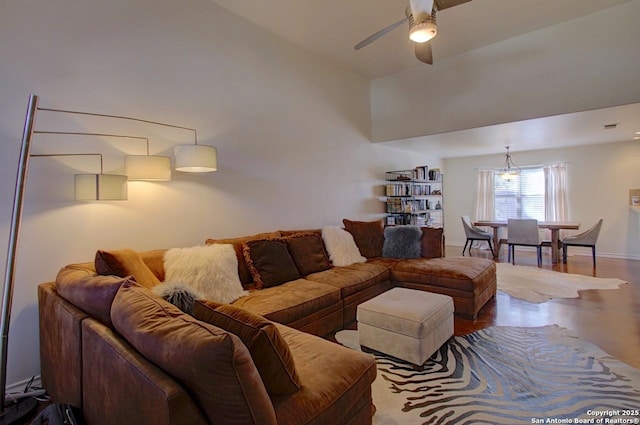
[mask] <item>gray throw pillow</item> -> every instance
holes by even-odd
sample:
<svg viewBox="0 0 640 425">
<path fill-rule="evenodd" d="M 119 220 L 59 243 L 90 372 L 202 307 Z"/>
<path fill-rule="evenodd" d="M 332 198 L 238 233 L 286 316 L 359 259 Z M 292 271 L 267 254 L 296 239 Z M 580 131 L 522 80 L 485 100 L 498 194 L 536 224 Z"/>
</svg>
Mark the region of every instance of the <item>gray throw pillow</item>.
<svg viewBox="0 0 640 425">
<path fill-rule="evenodd" d="M 406 226 L 391 226 L 384 229 L 383 257 L 408 259 L 421 257 L 421 242 L 422 232 L 420 228 L 416 226 Z"/>
<path fill-rule="evenodd" d="M 183 283 L 177 282 L 163 282 L 152 289 L 153 292 L 168 302 L 179 308 L 183 312 L 193 316 L 194 305 L 196 299 L 202 298 L 202 296 L 189 286 Z"/>
</svg>

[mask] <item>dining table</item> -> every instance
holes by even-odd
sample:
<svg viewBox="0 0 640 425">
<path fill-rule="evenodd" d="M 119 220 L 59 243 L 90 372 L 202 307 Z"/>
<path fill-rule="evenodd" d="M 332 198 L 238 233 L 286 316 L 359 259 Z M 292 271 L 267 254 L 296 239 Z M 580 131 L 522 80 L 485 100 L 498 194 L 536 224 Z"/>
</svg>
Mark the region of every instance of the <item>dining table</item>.
<svg viewBox="0 0 640 425">
<path fill-rule="evenodd" d="M 561 245 L 560 240 L 560 230 L 578 230 L 580 226 L 580 222 L 560 221 L 539 221 L 537 226 L 541 229 L 549 229 L 551 232 L 551 243 L 552 263 L 556 265 L 559 261 Z M 508 223 L 507 220 L 488 221 L 480 220 L 473 222 L 474 226 L 478 226 L 491 227 L 493 230 L 493 241 L 495 249 L 494 252 L 495 258 L 499 257 L 500 246 L 503 241 L 499 236 L 499 228 L 506 228 Z"/>
</svg>

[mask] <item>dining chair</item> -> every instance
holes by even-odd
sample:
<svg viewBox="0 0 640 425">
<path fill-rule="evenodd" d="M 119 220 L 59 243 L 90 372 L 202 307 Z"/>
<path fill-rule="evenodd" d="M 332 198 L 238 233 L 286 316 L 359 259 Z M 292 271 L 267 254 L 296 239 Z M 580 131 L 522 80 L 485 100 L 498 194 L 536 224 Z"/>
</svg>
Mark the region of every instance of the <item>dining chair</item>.
<svg viewBox="0 0 640 425">
<path fill-rule="evenodd" d="M 487 241 L 493 257 L 495 256 L 491 241 L 493 237 L 491 233 L 482 230 L 472 225 L 471 221 L 468 215 L 462 215 L 462 220 L 463 226 L 465 231 L 466 239 L 465 245 L 462 252 L 463 257 L 468 244 L 469 246 L 469 254 L 471 257 L 471 247 L 474 241 Z M 468 243 L 471 241 L 471 244 Z"/>
<path fill-rule="evenodd" d="M 507 226 L 508 261 L 515 265 L 515 245 L 526 246 L 531 246 L 536 247 L 537 251 L 538 268 L 542 263 L 542 241 L 539 234 L 538 223 L 537 219 L 508 219 Z"/>
<path fill-rule="evenodd" d="M 603 219 L 599 219 L 591 228 L 586 231 L 576 235 L 568 236 L 562 239 L 563 263 L 567 264 L 567 250 L 568 246 L 574 246 L 591 247 L 592 251 L 593 265 L 594 269 L 596 266 L 596 252 L 595 247 L 600 231 Z"/>
</svg>

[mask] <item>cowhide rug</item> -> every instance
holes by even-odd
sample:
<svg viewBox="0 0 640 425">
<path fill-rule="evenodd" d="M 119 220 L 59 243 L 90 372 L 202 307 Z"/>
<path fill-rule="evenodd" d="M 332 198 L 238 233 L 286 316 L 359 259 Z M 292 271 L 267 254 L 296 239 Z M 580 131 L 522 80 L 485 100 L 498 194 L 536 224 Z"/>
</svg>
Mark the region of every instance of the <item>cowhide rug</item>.
<svg viewBox="0 0 640 425">
<path fill-rule="evenodd" d="M 579 296 L 578 291 L 590 289 L 615 289 L 628 282 L 615 278 L 600 278 L 576 274 L 562 273 L 535 267 L 512 265 L 508 263 L 497 263 L 497 288 L 511 296 L 535 303 L 542 303 L 554 298 L 575 298 Z"/>
</svg>

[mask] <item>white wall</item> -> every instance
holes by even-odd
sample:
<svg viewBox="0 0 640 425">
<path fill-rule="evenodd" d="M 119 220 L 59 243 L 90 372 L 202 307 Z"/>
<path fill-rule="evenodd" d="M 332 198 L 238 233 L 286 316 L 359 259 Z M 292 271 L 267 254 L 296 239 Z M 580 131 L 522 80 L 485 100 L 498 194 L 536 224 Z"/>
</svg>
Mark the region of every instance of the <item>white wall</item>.
<svg viewBox="0 0 640 425">
<path fill-rule="evenodd" d="M 570 221 L 580 221 L 582 230 L 586 230 L 600 218 L 604 220 L 597 246 L 598 255 L 623 258 L 640 259 L 640 215 L 630 210 L 628 197 L 630 189 L 640 189 L 640 143 L 635 141 L 601 144 L 572 148 L 554 149 L 513 153 L 513 159 L 519 166 L 548 164 L 567 161 Z M 483 156 L 459 158 L 445 160 L 446 178 L 445 182 L 446 198 L 446 236 L 448 244 L 464 246 L 465 237 L 460 220 L 461 215 L 468 214 L 473 217 L 474 202 L 476 190 L 476 174 L 478 169 L 492 169 L 501 167 L 504 163 L 504 155 L 489 155 Z M 571 252 L 580 253 L 579 247 Z"/>
<path fill-rule="evenodd" d="M 442 60 L 438 60 L 437 41 L 433 43 L 435 65 L 429 66 L 416 62 L 416 66 L 372 81 L 372 141 L 379 142 L 435 134 L 496 124 L 640 102 L 640 86 L 637 79 L 640 74 L 640 27 L 637 23 L 640 13 L 640 0 L 635 0 L 615 7 Z"/>
<path fill-rule="evenodd" d="M 196 128 L 200 143 L 218 146 L 219 172 L 205 175 L 174 174 L 174 180 L 166 183 L 130 182 L 128 202 L 79 203 L 73 202 L 73 173 L 98 171 L 95 159 L 32 158 L 20 241 L 9 350 L 8 384 L 39 374 L 36 285 L 54 279 L 58 269 L 68 263 L 91 260 L 97 249 L 130 247 L 138 250 L 199 244 L 209 237 L 237 236 L 283 228 L 307 228 L 340 223 L 342 218 L 369 219 L 380 217 L 385 208 L 380 200 L 384 170 L 409 168 L 423 164 L 440 165 L 439 160 L 369 143 L 369 83 L 365 79 L 311 54 L 204 0 L 5 0 L 0 7 L 0 144 L 0 241 L 7 240 L 20 140 L 29 93 L 40 95 L 40 106 L 124 115 Z M 40 112 L 35 129 L 97 131 L 151 137 L 151 153 L 171 154 L 173 145 L 193 142 L 193 134 L 188 131 Z M 34 137 L 33 153 L 102 152 L 105 156 L 105 172 L 123 172 L 123 154 L 145 152 L 140 142 L 89 138 L 59 138 L 41 135 Z M 2 243 L 0 257 L 7 256 Z"/>
</svg>

